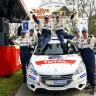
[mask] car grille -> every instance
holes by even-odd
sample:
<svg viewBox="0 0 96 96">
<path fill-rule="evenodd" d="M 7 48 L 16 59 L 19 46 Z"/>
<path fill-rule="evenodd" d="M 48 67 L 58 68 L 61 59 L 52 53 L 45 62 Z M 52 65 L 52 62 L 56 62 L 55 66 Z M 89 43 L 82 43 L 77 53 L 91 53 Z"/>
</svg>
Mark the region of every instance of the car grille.
<svg viewBox="0 0 96 96">
<path fill-rule="evenodd" d="M 40 75 L 40 79 L 42 83 L 50 87 L 62 87 L 66 86 L 71 83 L 72 79 L 72 74 L 68 74 L 70 75 L 52 75 L 54 76 L 48 75 Z M 51 84 L 46 84 L 46 80 L 47 81 L 51 82 Z M 61 82 L 58 83 L 58 82 L 59 80 Z M 66 81 L 68 83 L 64 83 Z M 53 84 L 55 82 L 57 82 L 57 83 Z M 62 81 L 63 83 L 61 83 Z"/>
</svg>

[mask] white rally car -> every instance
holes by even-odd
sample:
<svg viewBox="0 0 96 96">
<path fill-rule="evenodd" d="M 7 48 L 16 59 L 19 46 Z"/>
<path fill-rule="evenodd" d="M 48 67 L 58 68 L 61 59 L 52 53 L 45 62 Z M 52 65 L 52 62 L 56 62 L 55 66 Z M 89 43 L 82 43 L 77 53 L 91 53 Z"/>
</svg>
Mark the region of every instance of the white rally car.
<svg viewBox="0 0 96 96">
<path fill-rule="evenodd" d="M 30 62 L 27 71 L 27 82 L 28 88 L 34 91 L 36 91 L 36 89 L 56 90 L 65 90 L 71 88 L 75 88 L 81 90 L 85 88 L 87 79 L 86 73 L 86 69 L 81 57 L 79 55 L 78 57 L 76 46 L 74 45 L 69 45 L 69 43 L 67 47 L 68 49 L 67 53 L 66 51 L 65 53 L 63 48 L 62 50 L 59 40 L 50 40 L 50 41 L 46 46 L 42 53 L 40 53 L 38 52 L 38 48 L 36 47 L 32 56 L 30 60 Z"/>
</svg>

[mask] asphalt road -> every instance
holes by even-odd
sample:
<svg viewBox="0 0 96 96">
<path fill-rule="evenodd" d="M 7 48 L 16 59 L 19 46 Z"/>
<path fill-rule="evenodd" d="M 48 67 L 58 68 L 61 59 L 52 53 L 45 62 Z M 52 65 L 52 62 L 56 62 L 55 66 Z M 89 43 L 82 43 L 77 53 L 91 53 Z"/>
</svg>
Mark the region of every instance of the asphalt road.
<svg viewBox="0 0 96 96">
<path fill-rule="evenodd" d="M 26 83 L 23 83 L 18 91 L 15 96 L 96 96 L 96 94 L 92 95 L 90 94 L 90 90 L 84 90 L 80 91 L 75 89 L 65 90 L 67 91 L 57 91 L 59 92 L 53 91 L 55 92 L 51 91 L 52 92 L 48 91 L 42 91 L 34 92 L 29 89 L 28 88 Z"/>
</svg>

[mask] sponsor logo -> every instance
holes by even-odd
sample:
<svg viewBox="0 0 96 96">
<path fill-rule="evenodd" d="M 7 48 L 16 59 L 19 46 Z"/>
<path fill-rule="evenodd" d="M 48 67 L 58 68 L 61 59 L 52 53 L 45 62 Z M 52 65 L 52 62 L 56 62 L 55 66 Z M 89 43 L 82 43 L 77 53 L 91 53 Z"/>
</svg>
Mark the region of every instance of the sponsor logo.
<svg viewBox="0 0 96 96">
<path fill-rule="evenodd" d="M 86 76 L 86 73 L 85 73 L 81 75 L 80 78 L 82 78 Z"/>
<path fill-rule="evenodd" d="M 28 30 L 28 25 L 29 27 L 28 22 L 29 21 L 24 21 L 23 24 L 22 28 L 23 26 L 23 30 Z"/>
<path fill-rule="evenodd" d="M 21 65 L 20 53 L 19 50 L 16 50 L 16 54 L 17 58 L 16 59 L 17 61 L 16 62 L 17 66 Z"/>
<path fill-rule="evenodd" d="M 38 61 L 34 62 L 38 65 L 49 64 L 73 64 L 77 61 L 75 60 L 40 60 L 42 61 Z"/>
<path fill-rule="evenodd" d="M 31 80 L 36 80 L 36 77 L 29 75 L 29 78 L 33 79 Z"/>
<path fill-rule="evenodd" d="M 44 82 L 48 85 L 63 85 L 61 84 L 66 85 L 67 84 L 67 80 L 47 80 Z"/>
<path fill-rule="evenodd" d="M 49 59 L 63 59 L 63 57 L 58 55 L 52 55 L 47 58 Z"/>
</svg>

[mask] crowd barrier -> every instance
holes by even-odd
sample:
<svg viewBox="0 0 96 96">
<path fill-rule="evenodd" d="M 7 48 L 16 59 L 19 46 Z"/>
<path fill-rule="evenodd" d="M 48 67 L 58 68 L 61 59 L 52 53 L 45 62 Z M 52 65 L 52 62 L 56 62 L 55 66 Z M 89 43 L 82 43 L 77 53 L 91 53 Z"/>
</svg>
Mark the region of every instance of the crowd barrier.
<svg viewBox="0 0 96 96">
<path fill-rule="evenodd" d="M 0 46 L 0 76 L 6 76 L 10 75 L 18 69 L 22 67 L 20 59 L 20 48 L 18 48 L 15 46 Z"/>
</svg>

